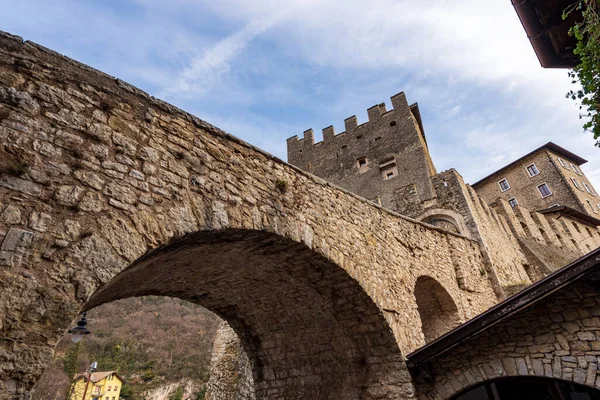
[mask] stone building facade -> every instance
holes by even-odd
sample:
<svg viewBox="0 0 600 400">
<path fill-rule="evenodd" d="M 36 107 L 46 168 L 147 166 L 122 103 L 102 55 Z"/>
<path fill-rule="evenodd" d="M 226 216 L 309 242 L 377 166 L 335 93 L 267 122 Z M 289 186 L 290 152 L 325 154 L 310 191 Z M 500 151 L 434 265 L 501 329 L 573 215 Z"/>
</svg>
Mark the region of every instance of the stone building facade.
<svg viewBox="0 0 600 400">
<path fill-rule="evenodd" d="M 553 271 L 562 261 L 585 252 L 580 243 L 598 246 L 597 231 L 575 230 L 575 214 L 559 218 L 511 206 L 501 198 L 493 209 L 453 170 L 436 173 L 430 160 L 417 111 L 397 96 L 398 112 L 370 111 L 381 130 L 403 125 L 418 136 L 408 141 L 410 148 L 392 151 L 399 177 L 380 175 L 387 163 L 376 164 L 377 178 L 401 181 L 401 159 L 410 159 L 425 172 L 407 168 L 405 173 L 429 178 L 384 190 L 389 209 L 276 158 L 132 86 L 21 38 L 0 32 L 0 384 L 0 399 L 26 399 L 49 359 L 57 341 L 80 312 L 111 301 L 132 296 L 161 295 L 181 298 L 204 306 L 225 319 L 237 335 L 251 367 L 256 399 L 412 399 L 424 394 L 404 358 L 451 329 L 456 330 L 503 299 L 511 289 L 524 287 Z"/>
<path fill-rule="evenodd" d="M 438 342 L 436 349 L 424 347 L 408 356 L 414 370 L 420 399 L 449 399 L 482 382 L 490 382 L 511 377 L 529 377 L 550 378 L 581 384 L 593 388 L 600 388 L 600 377 L 598 370 L 600 359 L 600 298 L 598 294 L 599 275 L 597 265 L 600 251 L 596 250 L 587 260 L 572 266 L 549 280 L 546 289 L 543 281 L 524 292 L 512 301 L 500 304 L 498 309 L 489 311 L 480 317 L 480 321 L 473 320 L 461 327 L 464 331 L 472 327 L 474 333 L 462 334 L 459 329 L 446 339 L 447 343 Z M 591 398 L 587 397 L 568 397 L 573 398 Z"/>
<path fill-rule="evenodd" d="M 588 161 L 551 142 L 550 142 L 505 166 L 482 179 L 472 185 L 475 190 L 488 204 L 492 204 L 497 198 L 501 198 L 515 205 L 519 204 L 531 210 L 542 210 L 556 205 L 565 206 L 596 218 L 600 217 L 600 199 L 593 185 L 585 175 L 581 166 Z"/>
<path fill-rule="evenodd" d="M 549 143 L 497 171 L 473 185 L 466 184 L 458 172 L 453 169 L 437 173 L 428 150 L 418 104 L 408 105 L 404 92 L 390 98 L 394 109 L 387 111 L 384 104 L 368 108 L 369 121 L 357 126 L 356 117 L 346 119 L 346 131 L 335 135 L 331 127 L 323 129 L 323 141 L 315 144 L 313 130 L 306 131 L 303 140 L 295 136 L 287 140 L 289 162 L 396 212 L 471 238 L 478 242 L 486 264 L 486 272 L 498 297 L 502 298 L 550 273 L 600 245 L 600 218 L 600 198 L 580 167 L 587 161 L 553 143 Z M 549 191 L 543 198 L 540 189 L 542 184 Z M 501 189 L 497 181 L 506 179 L 506 187 Z"/>
</svg>

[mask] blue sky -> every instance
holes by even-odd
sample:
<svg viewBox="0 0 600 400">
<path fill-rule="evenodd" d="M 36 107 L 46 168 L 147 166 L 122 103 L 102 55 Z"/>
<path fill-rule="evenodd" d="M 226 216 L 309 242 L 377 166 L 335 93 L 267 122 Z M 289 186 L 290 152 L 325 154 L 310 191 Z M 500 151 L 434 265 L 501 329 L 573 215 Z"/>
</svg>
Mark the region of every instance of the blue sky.
<svg viewBox="0 0 600 400">
<path fill-rule="evenodd" d="M 365 122 L 367 108 L 384 101 L 391 108 L 389 97 L 404 90 L 410 103 L 419 102 L 429 146 L 438 171 L 455 168 L 471 183 L 550 140 L 590 160 L 583 168 L 594 185 L 600 190 L 600 158 L 590 133 L 583 133 L 577 105 L 564 97 L 571 86 L 566 70 L 546 70 L 541 68 L 509 0 L 327 0 L 247 0 L 0 0 L 0 30 L 19 35 L 122 79 L 280 157 L 286 159 L 286 139 L 312 127 L 319 136 L 322 128 L 333 124 L 338 132 L 343 131 L 343 120 L 352 115 Z"/>
</svg>

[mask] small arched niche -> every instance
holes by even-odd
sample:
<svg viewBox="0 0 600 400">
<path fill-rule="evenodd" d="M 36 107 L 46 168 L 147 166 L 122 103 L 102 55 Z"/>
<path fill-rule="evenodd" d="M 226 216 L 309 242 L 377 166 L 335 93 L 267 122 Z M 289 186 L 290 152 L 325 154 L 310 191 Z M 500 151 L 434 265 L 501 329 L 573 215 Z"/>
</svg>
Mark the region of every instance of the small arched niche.
<svg viewBox="0 0 600 400">
<path fill-rule="evenodd" d="M 422 214 L 418 219 L 419 220 L 426 223 L 454 233 L 460 234 L 464 236 L 469 236 L 468 230 L 461 215 L 452 210 L 438 209 L 431 209 Z"/>
<path fill-rule="evenodd" d="M 414 292 L 419 313 L 425 342 L 429 343 L 459 325 L 461 322 L 456 304 L 444 287 L 434 279 L 427 276 L 422 276 L 417 279 Z"/>
</svg>

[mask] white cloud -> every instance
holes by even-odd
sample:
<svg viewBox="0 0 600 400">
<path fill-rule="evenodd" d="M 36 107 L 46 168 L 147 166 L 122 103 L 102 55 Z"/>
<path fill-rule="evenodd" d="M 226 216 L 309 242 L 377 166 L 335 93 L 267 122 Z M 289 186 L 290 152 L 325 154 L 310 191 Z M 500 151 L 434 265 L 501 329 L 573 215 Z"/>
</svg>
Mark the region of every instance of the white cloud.
<svg viewBox="0 0 600 400">
<path fill-rule="evenodd" d="M 179 74 L 174 84 L 169 86 L 164 92 L 159 93 L 159 96 L 171 97 L 175 94 L 179 96 L 188 94 L 199 95 L 204 93 L 209 89 L 219 84 L 223 76 L 231 70 L 230 64 L 241 51 L 247 46 L 250 41 L 276 23 L 282 18 L 281 14 L 254 21 L 249 23 L 240 30 L 220 41 L 207 49 L 199 56 L 190 61 L 190 65 L 182 70 Z"/>
</svg>

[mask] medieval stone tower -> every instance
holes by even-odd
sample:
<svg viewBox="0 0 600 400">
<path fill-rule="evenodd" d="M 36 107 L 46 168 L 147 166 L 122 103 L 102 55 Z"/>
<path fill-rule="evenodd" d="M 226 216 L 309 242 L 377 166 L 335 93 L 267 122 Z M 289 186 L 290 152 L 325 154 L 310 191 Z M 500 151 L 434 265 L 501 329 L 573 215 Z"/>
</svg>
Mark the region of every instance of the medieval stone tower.
<svg viewBox="0 0 600 400">
<path fill-rule="evenodd" d="M 368 108 L 368 121 L 358 125 L 356 116 L 345 119 L 345 132 L 336 135 L 332 126 L 323 129 L 323 141 L 315 143 L 313 129 L 304 132 L 304 138 L 299 140 L 297 136 L 288 139 L 288 159 L 290 163 L 385 207 L 401 213 L 407 213 L 400 200 L 403 194 L 399 189 L 414 183 L 416 187 L 416 193 L 420 200 L 428 200 L 434 197 L 434 191 L 430 178 L 436 171 L 429 153 L 417 103 L 409 106 L 403 92 L 390 98 L 394 109 L 387 111 L 384 103 Z"/>
</svg>

